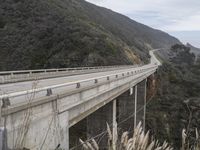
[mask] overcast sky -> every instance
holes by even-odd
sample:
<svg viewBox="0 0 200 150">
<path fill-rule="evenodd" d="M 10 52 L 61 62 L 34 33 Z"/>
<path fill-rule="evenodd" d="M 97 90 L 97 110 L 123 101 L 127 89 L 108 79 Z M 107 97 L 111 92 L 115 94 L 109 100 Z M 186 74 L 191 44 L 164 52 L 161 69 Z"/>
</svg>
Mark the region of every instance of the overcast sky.
<svg viewBox="0 0 200 150">
<path fill-rule="evenodd" d="M 102 6 L 108 8 L 125 15 L 137 21 L 158 29 L 160 29 L 178 37 L 183 43 L 188 42 L 196 46 L 200 47 L 200 0 L 86 0 L 97 5 Z"/>
</svg>

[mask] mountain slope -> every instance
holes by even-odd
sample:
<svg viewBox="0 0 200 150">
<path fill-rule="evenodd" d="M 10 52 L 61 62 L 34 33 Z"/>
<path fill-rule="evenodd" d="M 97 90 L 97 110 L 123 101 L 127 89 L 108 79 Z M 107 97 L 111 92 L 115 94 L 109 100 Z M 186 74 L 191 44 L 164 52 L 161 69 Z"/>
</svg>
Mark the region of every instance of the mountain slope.
<svg viewBox="0 0 200 150">
<path fill-rule="evenodd" d="M 35 1 L 27 0 L 0 0 L 0 54 L 0 70 L 32 69 L 41 68 L 64 67 L 89 66 L 100 65 L 120 65 L 147 62 L 148 60 L 148 48 L 169 47 L 176 43 L 180 43 L 178 40 L 161 31 L 155 30 L 144 25 L 138 23 L 124 16 L 104 8 L 98 7 L 82 0 L 39 0 Z"/>
<path fill-rule="evenodd" d="M 159 69 L 158 73 L 156 76 L 156 81 L 157 89 L 156 93 L 151 102 L 147 107 L 147 128 L 151 130 L 151 133 L 157 137 L 161 141 L 167 140 L 175 149 L 180 149 L 182 142 L 182 129 L 185 128 L 190 135 L 186 138 L 189 139 L 191 145 L 195 143 L 195 127 L 199 130 L 200 118 L 199 120 L 200 114 L 200 91 L 199 93 L 200 85 L 200 59 L 198 58 L 195 63 L 195 57 L 194 53 L 189 49 L 191 48 L 184 45 L 176 44 L 169 49 L 167 54 L 165 51 L 157 51 L 157 55 L 159 56 L 162 61 L 162 65 Z"/>
<path fill-rule="evenodd" d="M 188 43 L 187 42 L 186 46 L 189 47 L 191 52 L 195 54 L 196 58 L 200 57 L 200 49 L 195 47 Z"/>
</svg>

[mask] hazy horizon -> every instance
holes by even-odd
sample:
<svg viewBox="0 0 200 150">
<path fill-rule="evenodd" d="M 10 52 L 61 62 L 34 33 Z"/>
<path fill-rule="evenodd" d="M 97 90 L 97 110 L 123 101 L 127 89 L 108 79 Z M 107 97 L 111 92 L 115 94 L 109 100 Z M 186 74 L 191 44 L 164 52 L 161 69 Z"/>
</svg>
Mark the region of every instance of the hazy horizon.
<svg viewBox="0 0 200 150">
<path fill-rule="evenodd" d="M 171 31 L 173 32 L 169 32 L 169 34 L 178 38 L 179 38 L 180 41 L 184 43 L 184 44 L 189 43 L 198 48 L 200 48 L 200 31 Z"/>
<path fill-rule="evenodd" d="M 105 7 L 112 10 L 127 16 L 132 19 L 138 22 L 142 23 L 151 27 L 157 29 L 164 31 L 177 38 L 183 43 L 189 43 L 196 47 L 200 48 L 200 40 L 199 42 L 200 36 L 200 1 L 193 0 L 189 1 L 185 0 L 157 0 L 153 1 L 147 0 L 142 0 L 138 1 L 130 0 L 123 1 L 119 0 L 86 0 L 99 6 Z"/>
</svg>

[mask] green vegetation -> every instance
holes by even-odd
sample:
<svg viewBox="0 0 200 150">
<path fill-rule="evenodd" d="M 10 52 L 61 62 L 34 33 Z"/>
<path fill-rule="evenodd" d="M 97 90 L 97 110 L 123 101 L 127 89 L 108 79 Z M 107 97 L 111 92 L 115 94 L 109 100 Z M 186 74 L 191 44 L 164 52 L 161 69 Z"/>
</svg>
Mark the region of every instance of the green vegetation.
<svg viewBox="0 0 200 150">
<path fill-rule="evenodd" d="M 141 121 L 139 123 L 135 128 L 133 133 L 129 132 L 123 132 L 123 133 L 120 139 L 118 139 L 118 131 L 111 132 L 111 130 L 108 124 L 107 125 L 108 145 L 108 150 L 172 150 L 176 148 L 170 146 L 170 144 L 165 141 L 161 145 L 158 140 L 155 139 L 155 137 L 151 137 L 150 132 L 149 130 L 145 133 L 141 125 Z M 190 135 L 185 128 L 182 130 L 182 134 L 180 136 L 181 140 L 181 144 L 180 149 L 183 150 L 199 150 L 200 146 L 200 142 L 199 135 L 197 128 L 195 130 L 195 136 L 193 140 L 193 141 L 192 145 L 190 140 Z M 95 139 L 90 139 L 86 141 L 85 142 L 80 139 L 79 140 L 84 150 L 98 150 L 100 149 Z M 114 139 L 113 135 L 116 135 Z"/>
<path fill-rule="evenodd" d="M 39 68 L 50 68 L 86 66 L 109 65 L 118 65 L 133 64 L 137 62 L 129 58 L 124 50 L 128 48 L 136 55 L 137 59 L 147 63 L 149 57 L 147 49 L 161 47 L 168 47 L 173 44 L 180 42 L 166 33 L 152 29 L 144 25 L 138 23 L 124 16 L 107 9 L 96 6 L 82 0 L 39 0 L 35 1 L 31 0 L 2 0 L 0 7 L 0 70 L 34 69 Z"/>
<path fill-rule="evenodd" d="M 196 128 L 200 123 L 199 99 L 200 95 L 200 59 L 194 63 L 195 56 L 191 54 L 188 48 L 184 46 L 175 38 L 161 31 L 153 29 L 132 20 L 124 16 L 107 9 L 95 6 L 82 0 L 23 0 L 2 0 L 0 7 L 0 71 L 5 70 L 32 69 L 86 66 L 117 65 L 133 64 L 142 61 L 147 63 L 149 59 L 148 50 L 154 48 L 167 48 L 174 44 L 170 51 L 173 55 L 168 59 L 162 56 L 163 65 L 158 72 L 157 79 L 157 83 L 159 87 L 157 94 L 148 109 L 147 118 L 147 126 L 150 130 L 151 134 L 159 138 L 161 142 L 168 140 L 177 149 L 181 147 L 181 132 L 184 127 L 190 136 L 191 143 L 195 142 L 193 136 Z"/>
<path fill-rule="evenodd" d="M 180 135 L 183 128 L 186 128 L 188 132 L 190 143 L 194 145 L 195 128 L 199 126 L 200 122 L 199 117 L 200 113 L 199 109 L 200 103 L 199 104 L 200 91 L 199 93 L 200 85 L 200 63 L 194 63 L 194 55 L 190 53 L 189 48 L 182 45 L 176 45 L 171 48 L 174 54 L 170 61 L 165 59 L 163 66 L 159 69 L 157 77 L 158 79 L 158 84 L 159 88 L 156 95 L 153 99 L 151 105 L 146 109 L 148 110 L 147 115 L 148 128 L 151 129 L 151 133 L 157 137 L 162 141 L 166 140 L 171 143 L 172 143 L 175 148 L 179 149 L 181 145 L 181 139 Z"/>
</svg>

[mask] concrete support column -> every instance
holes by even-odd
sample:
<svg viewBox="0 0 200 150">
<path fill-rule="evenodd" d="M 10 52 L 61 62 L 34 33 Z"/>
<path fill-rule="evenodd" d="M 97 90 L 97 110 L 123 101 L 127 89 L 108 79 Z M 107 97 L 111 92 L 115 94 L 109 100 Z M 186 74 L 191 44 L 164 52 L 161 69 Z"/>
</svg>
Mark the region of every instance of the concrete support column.
<svg viewBox="0 0 200 150">
<path fill-rule="evenodd" d="M 145 120 L 146 106 L 145 108 L 146 102 L 146 79 L 141 82 L 137 84 L 137 109 L 136 113 L 137 111 L 136 125 L 141 121 L 143 126 L 145 126 Z"/>
<path fill-rule="evenodd" d="M 112 144 L 113 150 L 116 150 L 117 138 L 117 122 L 116 117 L 117 113 L 117 109 L 116 106 L 117 108 L 116 101 L 117 100 L 113 100 L 113 126 L 112 124 L 113 128 L 112 127 L 113 131 L 112 129 L 113 137 L 113 141 L 112 139 L 113 143 Z"/>
<path fill-rule="evenodd" d="M 135 106 L 134 109 L 134 130 L 136 128 L 137 124 L 137 84 L 135 87 L 135 92 L 134 105 Z"/>
<path fill-rule="evenodd" d="M 145 82 L 144 85 L 144 112 L 143 125 L 143 129 L 145 132 L 146 118 L 146 106 L 147 92 L 147 77 L 144 82 Z"/>
<path fill-rule="evenodd" d="M 68 116 L 68 112 L 61 114 L 58 115 L 58 119 L 59 123 L 60 133 L 57 134 L 60 134 L 59 144 L 61 145 L 58 147 L 64 150 L 69 150 L 69 123 Z"/>
<path fill-rule="evenodd" d="M 2 99 L 0 99 L 0 127 L 4 126 L 3 125 L 2 120 Z"/>
</svg>

